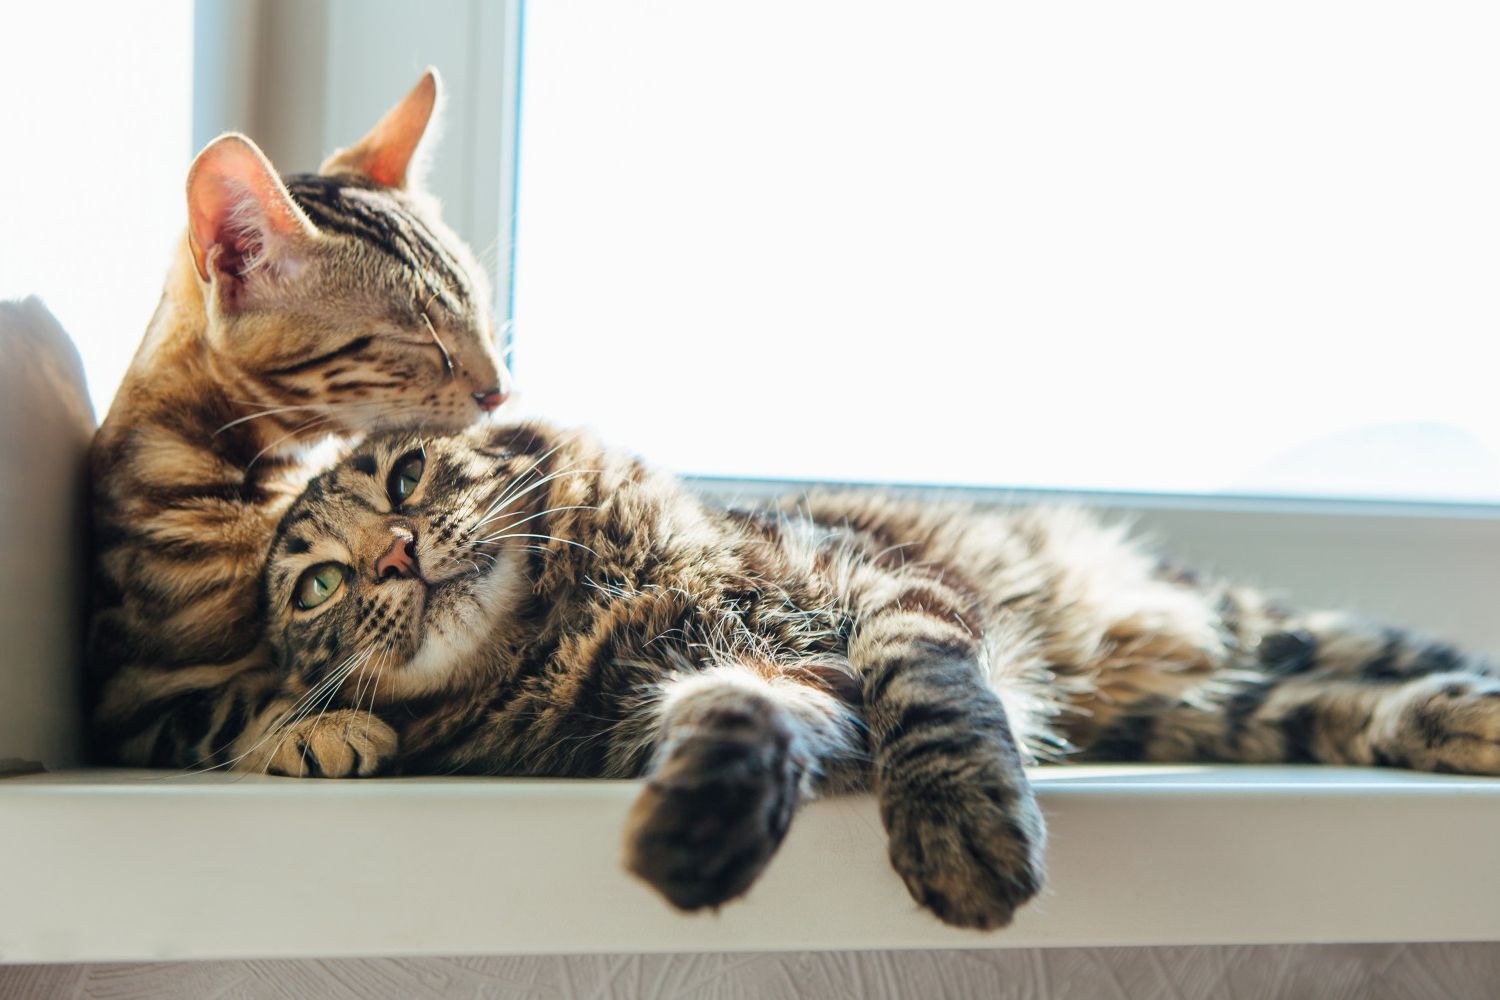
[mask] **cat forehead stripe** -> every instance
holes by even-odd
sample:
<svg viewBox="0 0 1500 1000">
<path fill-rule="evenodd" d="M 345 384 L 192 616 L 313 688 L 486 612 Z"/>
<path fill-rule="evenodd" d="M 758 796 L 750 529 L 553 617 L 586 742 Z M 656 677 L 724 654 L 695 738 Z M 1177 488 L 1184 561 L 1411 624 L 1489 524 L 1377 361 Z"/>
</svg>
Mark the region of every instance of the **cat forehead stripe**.
<svg viewBox="0 0 1500 1000">
<path fill-rule="evenodd" d="M 458 292 L 467 297 L 471 291 L 462 268 L 424 223 L 398 205 L 392 197 L 360 183 L 359 179 L 318 175 L 292 175 L 285 179 L 289 191 L 317 228 L 354 238 L 395 260 L 414 273 L 453 311 L 463 311 L 455 296 Z"/>
</svg>

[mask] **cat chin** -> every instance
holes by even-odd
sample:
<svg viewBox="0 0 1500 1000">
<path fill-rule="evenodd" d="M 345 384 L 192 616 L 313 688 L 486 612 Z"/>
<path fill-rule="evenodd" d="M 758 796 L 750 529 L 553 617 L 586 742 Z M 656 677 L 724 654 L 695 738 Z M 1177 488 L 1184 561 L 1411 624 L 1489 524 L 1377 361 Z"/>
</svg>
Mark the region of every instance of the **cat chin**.
<svg viewBox="0 0 1500 1000">
<path fill-rule="evenodd" d="M 495 622 L 515 608 L 523 598 L 526 588 L 521 555 L 516 552 L 502 552 L 487 573 L 453 580 L 427 602 L 422 643 L 394 678 L 407 696 L 424 693 L 444 686 L 459 674 L 477 666 L 484 643 L 492 633 Z"/>
</svg>

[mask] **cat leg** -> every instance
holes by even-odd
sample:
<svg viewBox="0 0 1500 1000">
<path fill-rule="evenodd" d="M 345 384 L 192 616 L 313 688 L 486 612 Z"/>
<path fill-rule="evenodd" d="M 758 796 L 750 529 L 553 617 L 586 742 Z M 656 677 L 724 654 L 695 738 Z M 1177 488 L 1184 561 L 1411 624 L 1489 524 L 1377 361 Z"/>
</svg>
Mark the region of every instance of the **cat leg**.
<svg viewBox="0 0 1500 1000">
<path fill-rule="evenodd" d="M 1008 925 L 1016 908 L 1037 893 L 1042 885 L 1045 825 L 1022 767 L 1023 760 L 1000 697 L 992 687 L 985 657 L 1006 655 L 991 642 L 988 649 L 964 622 L 962 598 L 931 581 L 891 596 L 886 603 L 861 613 L 849 649 L 850 662 L 862 680 L 865 716 L 874 759 L 874 780 L 893 865 L 915 900 L 952 925 L 985 929 Z"/>
<path fill-rule="evenodd" d="M 645 787 L 629 813 L 625 843 L 625 866 L 681 909 L 689 911 L 718 906 L 744 893 L 763 869 L 779 845 L 798 806 L 817 791 L 821 777 L 861 755 L 861 740 L 854 712 L 824 690 L 783 675 L 764 676 L 741 666 L 721 666 L 668 679 L 634 722 L 656 749 Z"/>
<path fill-rule="evenodd" d="M 234 765 L 234 769 L 282 776 L 332 778 L 372 777 L 387 772 L 395 759 L 399 738 L 391 726 L 367 710 L 340 708 L 323 711 L 277 726 L 273 718 L 265 734 L 248 748 Z"/>
<path fill-rule="evenodd" d="M 1344 615 L 1321 613 L 1294 619 L 1258 638 L 1243 663 L 1179 698 L 1146 700 L 1118 716 L 1086 754 L 1093 759 L 1164 761 L 1288 762 L 1394 766 L 1421 770 L 1500 775 L 1500 681 L 1488 665 L 1447 645 L 1431 643 L 1395 629 L 1365 629 Z"/>
<path fill-rule="evenodd" d="M 395 760 L 399 738 L 393 728 L 369 710 L 339 706 L 336 691 L 326 685 L 310 687 L 282 679 L 274 695 L 263 699 L 235 741 L 227 765 L 234 770 L 294 777 L 350 778 L 375 776 L 388 771 Z"/>
<path fill-rule="evenodd" d="M 263 648 L 230 662 L 159 668 L 132 665 L 112 676 L 95 715 L 95 734 L 112 763 L 196 770 L 232 770 L 295 776 L 365 776 L 381 772 L 394 758 L 397 737 L 388 725 L 364 712 L 330 706 L 329 690 L 294 686 L 273 668 Z"/>
</svg>

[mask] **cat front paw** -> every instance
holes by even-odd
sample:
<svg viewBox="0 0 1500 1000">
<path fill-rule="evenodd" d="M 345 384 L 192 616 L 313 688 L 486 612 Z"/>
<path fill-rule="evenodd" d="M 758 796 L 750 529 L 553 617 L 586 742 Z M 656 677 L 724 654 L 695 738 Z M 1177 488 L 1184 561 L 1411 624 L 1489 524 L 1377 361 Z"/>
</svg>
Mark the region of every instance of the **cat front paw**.
<svg viewBox="0 0 1500 1000">
<path fill-rule="evenodd" d="M 1043 884 L 1044 822 L 1022 775 L 1011 781 L 995 767 L 980 767 L 976 773 L 900 779 L 881 789 L 882 817 L 888 833 L 890 861 L 914 899 L 947 924 L 986 931 L 1009 925 L 1017 908 L 1036 894 Z"/>
<path fill-rule="evenodd" d="M 386 770 L 394 760 L 398 743 L 397 734 L 388 724 L 368 712 L 340 708 L 298 721 L 274 733 L 266 742 L 266 751 L 258 769 L 269 774 L 297 777 L 349 778 L 375 776 Z"/>
<path fill-rule="evenodd" d="M 738 706 L 717 708 L 706 715 L 669 752 L 636 801 L 627 820 L 625 866 L 660 892 L 671 904 L 685 911 L 716 907 L 745 893 L 781 843 L 798 803 L 801 770 L 792 759 L 790 733 L 771 707 L 751 699 Z"/>
<path fill-rule="evenodd" d="M 1500 775 L 1500 678 L 1478 673 L 1452 673 L 1425 677 L 1406 685 L 1385 699 L 1372 716 L 1371 747 L 1377 763 L 1419 770 L 1480 775 Z"/>
</svg>

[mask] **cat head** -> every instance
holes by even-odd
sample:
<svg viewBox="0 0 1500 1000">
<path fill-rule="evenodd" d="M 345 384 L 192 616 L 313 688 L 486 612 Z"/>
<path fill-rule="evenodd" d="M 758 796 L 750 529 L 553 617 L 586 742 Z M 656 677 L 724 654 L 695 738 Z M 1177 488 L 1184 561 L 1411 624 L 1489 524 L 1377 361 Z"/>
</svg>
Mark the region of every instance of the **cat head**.
<svg viewBox="0 0 1500 1000">
<path fill-rule="evenodd" d="M 547 531 L 537 517 L 555 504 L 560 478 L 549 471 L 562 455 L 563 438 L 534 424 L 491 425 L 448 437 L 402 432 L 374 436 L 361 443 L 347 458 L 312 481 L 282 519 L 263 574 L 263 600 L 269 639 L 283 666 L 313 685 L 343 674 L 333 685 L 364 685 L 367 697 L 384 701 L 417 697 L 463 682 L 502 620 L 523 604 L 530 591 L 529 550 Z"/>
<path fill-rule="evenodd" d="M 207 313 L 207 337 L 213 362 L 239 404 L 272 417 L 300 439 L 422 423 L 436 429 L 458 429 L 499 406 L 508 391 L 506 373 L 497 355 L 488 281 L 470 250 L 440 219 L 436 202 L 418 184 L 419 150 L 440 105 L 440 78 L 433 69 L 358 143 L 331 156 L 316 174 L 279 176 L 263 153 L 246 137 L 231 133 L 214 140 L 198 155 L 187 178 L 188 242 Z"/>
</svg>

